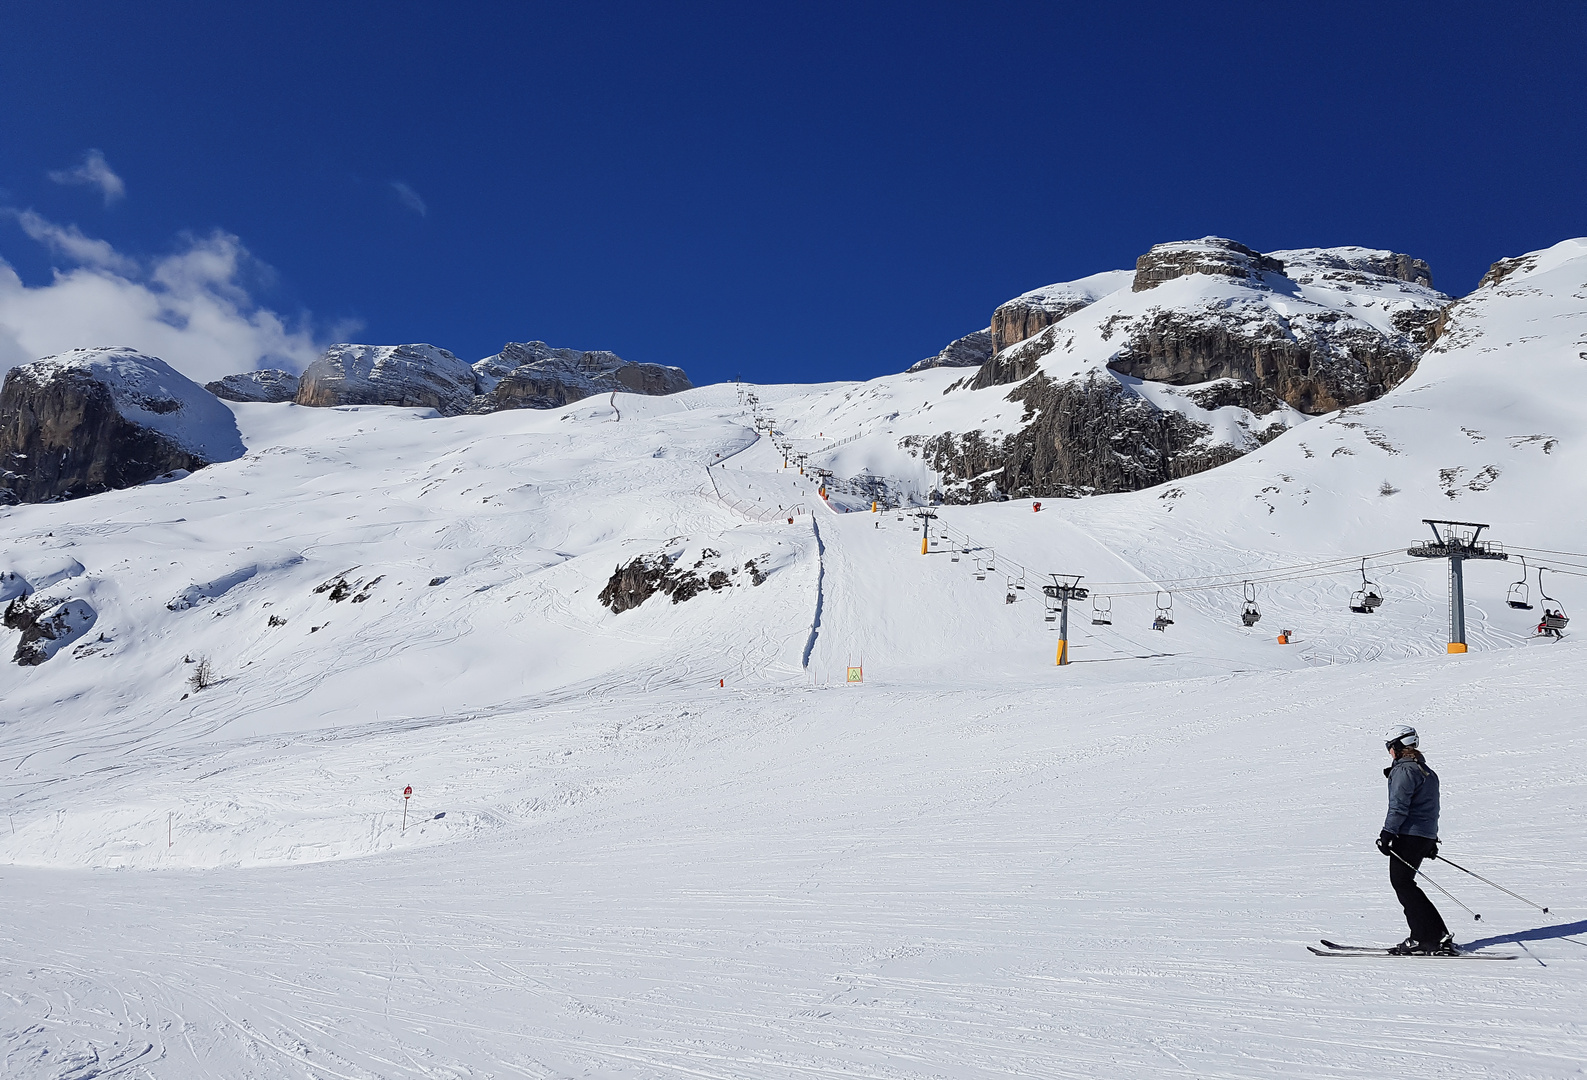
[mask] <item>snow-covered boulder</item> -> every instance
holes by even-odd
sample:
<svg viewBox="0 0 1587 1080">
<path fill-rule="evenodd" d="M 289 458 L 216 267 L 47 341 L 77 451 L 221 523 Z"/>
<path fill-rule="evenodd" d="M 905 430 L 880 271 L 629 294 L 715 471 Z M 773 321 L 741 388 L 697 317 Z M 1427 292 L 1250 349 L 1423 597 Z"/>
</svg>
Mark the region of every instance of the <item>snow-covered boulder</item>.
<svg viewBox="0 0 1587 1080">
<path fill-rule="evenodd" d="M 97 611 L 85 600 L 77 597 L 63 598 L 52 593 L 16 597 L 9 602 L 0 616 L 0 624 L 9 629 L 22 631 L 12 660 L 21 667 L 36 666 L 45 662 L 62 648 L 81 637 L 98 619 Z"/>
<path fill-rule="evenodd" d="M 605 350 L 588 351 L 550 347 L 542 341 L 506 344 L 501 352 L 472 365 L 480 397 L 472 411 L 487 412 L 518 408 L 556 408 L 600 393 L 619 392 L 659 396 L 692 388 L 692 384 L 681 368 L 645 363 L 633 363 Z"/>
<path fill-rule="evenodd" d="M 139 484 L 175 469 L 193 471 L 211 463 L 239 458 L 245 451 L 233 414 L 209 392 L 162 361 L 129 348 L 78 349 L 16 367 L 8 373 L 0 393 L 0 487 L 20 502 L 39 502 L 62 497 L 75 497 Z"/>
<path fill-rule="evenodd" d="M 241 402 L 281 403 L 295 400 L 299 386 L 299 380 L 296 375 L 281 369 L 263 369 L 244 373 L 229 375 L 205 385 L 205 389 L 222 399 Z"/>
<path fill-rule="evenodd" d="M 408 344 L 392 346 L 337 344 L 307 368 L 300 377 L 295 402 L 302 406 L 381 405 L 433 408 L 445 417 L 467 412 L 475 395 L 475 377 L 469 365 L 447 350 L 428 344 Z"/>
<path fill-rule="evenodd" d="M 991 329 L 983 329 L 961 337 L 951 342 L 936 355 L 922 360 L 907 369 L 907 373 L 915 373 L 941 367 L 978 367 L 991 357 L 993 350 L 993 338 Z"/>
</svg>

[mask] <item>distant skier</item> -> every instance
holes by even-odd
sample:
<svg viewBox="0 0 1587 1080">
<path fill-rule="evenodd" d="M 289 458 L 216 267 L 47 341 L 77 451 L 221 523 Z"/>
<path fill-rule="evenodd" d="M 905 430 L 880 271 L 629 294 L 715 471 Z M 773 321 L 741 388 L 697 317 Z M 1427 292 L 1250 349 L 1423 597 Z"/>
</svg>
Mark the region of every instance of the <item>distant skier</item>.
<svg viewBox="0 0 1587 1080">
<path fill-rule="evenodd" d="M 1415 728 L 1400 724 L 1387 733 L 1385 745 L 1394 762 L 1383 771 L 1388 781 L 1388 813 L 1376 845 L 1390 860 L 1390 882 L 1403 908 L 1411 936 L 1388 951 L 1397 955 L 1433 954 L 1452 955 L 1458 951 L 1440 913 L 1416 883 L 1417 869 L 1425 858 L 1437 858 L 1440 802 L 1438 775 L 1428 767 L 1418 747 L 1419 738 Z"/>
</svg>

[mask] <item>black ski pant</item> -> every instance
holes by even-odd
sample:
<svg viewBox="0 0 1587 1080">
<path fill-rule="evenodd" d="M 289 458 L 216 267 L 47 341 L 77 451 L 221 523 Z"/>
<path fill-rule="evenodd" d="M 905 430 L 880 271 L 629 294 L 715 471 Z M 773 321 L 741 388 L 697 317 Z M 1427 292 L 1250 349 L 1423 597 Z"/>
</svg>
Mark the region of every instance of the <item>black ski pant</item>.
<svg viewBox="0 0 1587 1080">
<path fill-rule="evenodd" d="M 1390 882 L 1404 910 L 1412 939 L 1426 946 L 1436 945 L 1449 931 L 1438 910 L 1416 883 L 1416 869 L 1433 849 L 1435 843 L 1433 839 L 1400 833 L 1392 844 L 1389 870 Z"/>
</svg>

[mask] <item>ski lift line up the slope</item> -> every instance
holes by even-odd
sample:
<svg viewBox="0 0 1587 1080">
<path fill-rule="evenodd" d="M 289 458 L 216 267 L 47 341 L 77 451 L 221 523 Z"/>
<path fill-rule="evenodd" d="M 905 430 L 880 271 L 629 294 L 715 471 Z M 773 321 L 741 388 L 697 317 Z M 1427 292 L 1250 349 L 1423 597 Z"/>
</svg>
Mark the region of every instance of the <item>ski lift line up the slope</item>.
<svg viewBox="0 0 1587 1080">
<path fill-rule="evenodd" d="M 1093 586 L 1093 626 L 1111 626 L 1111 599 L 1153 595 L 1157 610 L 1150 628 L 1161 631 L 1172 625 L 1172 592 L 1207 593 L 1239 588 L 1241 592 L 1240 620 L 1246 628 L 1252 628 L 1263 617 L 1255 595 L 1258 586 L 1361 574 L 1361 586 L 1351 593 L 1347 606 L 1353 614 L 1374 614 L 1384 603 L 1383 589 L 1367 576 L 1367 564 L 1375 559 L 1378 570 L 1421 563 L 1421 557 L 1385 559 L 1404 550 L 1397 548 L 1385 551 L 1252 571 L 1237 575 L 1212 574 L 1132 582 L 1103 582 L 1098 586 L 1124 586 L 1110 593 Z M 948 541 L 954 563 L 960 555 L 985 550 L 989 557 L 975 560 L 975 579 L 983 581 L 995 555 L 985 546 L 932 511 L 939 540 Z M 1568 622 L 1562 603 L 1549 598 L 1554 607 L 1548 608 L 1535 633 L 1557 638 Z M 1023 578 L 1031 571 L 1015 560 L 1005 558 L 1005 563 L 1018 570 Z M 1046 610 L 1045 621 L 1055 622 L 1056 611 Z M 923 553 L 940 546 L 937 539 L 928 546 L 923 543 Z M 1011 604 L 1016 598 L 1011 588 L 1004 601 Z M 1554 554 L 1583 558 L 1587 556 L 1559 552 Z M 1587 577 L 1587 565 L 1581 573 L 1571 575 Z M 1513 585 L 1509 595 L 1516 595 Z"/>
</svg>

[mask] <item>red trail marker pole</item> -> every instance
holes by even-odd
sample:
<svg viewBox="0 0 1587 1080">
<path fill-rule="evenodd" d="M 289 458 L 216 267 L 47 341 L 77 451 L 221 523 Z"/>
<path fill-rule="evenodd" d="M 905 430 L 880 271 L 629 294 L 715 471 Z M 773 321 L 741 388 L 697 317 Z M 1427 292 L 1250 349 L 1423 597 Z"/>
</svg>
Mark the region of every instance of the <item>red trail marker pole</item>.
<svg viewBox="0 0 1587 1080">
<path fill-rule="evenodd" d="M 411 784 L 405 787 L 403 794 L 404 804 L 401 833 L 405 834 L 405 823 L 408 801 L 411 797 L 413 790 Z"/>
</svg>

